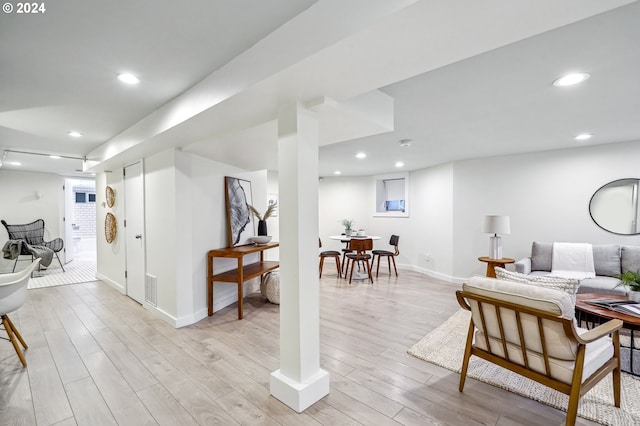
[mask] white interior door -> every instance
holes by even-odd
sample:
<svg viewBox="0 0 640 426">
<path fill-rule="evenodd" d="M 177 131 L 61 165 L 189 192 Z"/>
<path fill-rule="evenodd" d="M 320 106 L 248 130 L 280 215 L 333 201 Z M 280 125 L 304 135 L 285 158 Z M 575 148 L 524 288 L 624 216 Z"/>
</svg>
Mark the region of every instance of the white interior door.
<svg viewBox="0 0 640 426">
<path fill-rule="evenodd" d="M 144 195 L 142 163 L 138 162 L 124 168 L 125 226 L 126 264 L 126 292 L 128 296 L 142 304 L 145 296 L 145 247 L 144 224 Z"/>
<path fill-rule="evenodd" d="M 64 256 L 63 263 L 71 262 L 74 258 L 75 254 L 75 246 L 73 236 L 74 206 L 75 204 L 73 188 L 73 181 L 70 179 L 65 179 L 64 188 L 64 204 L 65 208 L 63 220 L 64 232 Z"/>
</svg>

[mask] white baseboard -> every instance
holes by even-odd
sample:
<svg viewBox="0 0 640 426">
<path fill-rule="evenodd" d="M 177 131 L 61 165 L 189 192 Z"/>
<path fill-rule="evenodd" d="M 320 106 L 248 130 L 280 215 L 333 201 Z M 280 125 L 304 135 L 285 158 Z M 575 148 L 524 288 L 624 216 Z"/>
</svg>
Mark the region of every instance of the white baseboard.
<svg viewBox="0 0 640 426">
<path fill-rule="evenodd" d="M 118 291 L 123 294 L 126 294 L 126 290 L 124 286 L 99 273 L 96 273 L 96 278 L 106 283 Z"/>
<path fill-rule="evenodd" d="M 208 313 L 206 308 L 198 311 L 190 315 L 178 318 L 174 317 L 158 307 L 151 305 L 145 302 L 143 306 L 145 309 L 154 313 L 161 319 L 173 327 L 178 328 L 193 324 L 206 317 Z M 126 288 L 122 285 L 101 274 L 96 273 L 96 278 L 104 282 L 122 294 L 126 296 Z"/>
<path fill-rule="evenodd" d="M 311 377 L 302 382 L 298 382 L 284 375 L 280 369 L 271 373 L 270 380 L 270 394 L 297 412 L 300 413 L 330 393 L 330 381 L 328 372 L 324 370 L 320 369 Z"/>
<path fill-rule="evenodd" d="M 398 269 L 403 269 L 410 270 L 416 272 L 444 281 L 448 283 L 457 285 L 461 284 L 467 280 L 466 278 L 455 277 L 444 274 L 424 268 L 419 267 L 412 265 L 408 265 L 404 264 L 402 265 L 398 265 Z"/>
<path fill-rule="evenodd" d="M 145 303 L 144 308 L 152 312 L 159 318 L 168 324 L 176 328 L 187 326 L 195 323 L 207 317 L 208 312 L 207 309 L 203 309 L 192 314 L 178 318 L 155 306 Z"/>
</svg>

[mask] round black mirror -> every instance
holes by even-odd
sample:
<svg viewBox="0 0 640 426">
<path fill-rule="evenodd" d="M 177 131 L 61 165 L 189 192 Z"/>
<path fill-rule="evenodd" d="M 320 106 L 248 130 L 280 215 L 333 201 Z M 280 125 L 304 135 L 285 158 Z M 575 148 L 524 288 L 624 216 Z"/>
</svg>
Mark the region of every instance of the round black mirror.
<svg viewBox="0 0 640 426">
<path fill-rule="evenodd" d="M 614 180 L 604 185 L 595 192 L 591 198 L 589 205 L 589 210 L 591 217 L 596 224 L 603 229 L 609 232 L 624 235 L 631 235 L 640 234 L 638 227 L 639 214 L 638 203 L 638 192 L 640 180 L 633 178 Z"/>
</svg>

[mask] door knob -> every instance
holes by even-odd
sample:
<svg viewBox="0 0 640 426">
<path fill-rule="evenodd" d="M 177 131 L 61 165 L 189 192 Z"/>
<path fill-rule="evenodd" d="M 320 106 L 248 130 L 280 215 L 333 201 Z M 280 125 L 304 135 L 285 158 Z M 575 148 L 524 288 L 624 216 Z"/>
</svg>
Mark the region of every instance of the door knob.
<svg viewBox="0 0 640 426">
<path fill-rule="evenodd" d="M 138 234 L 136 235 L 135 236 L 136 239 L 141 239 L 142 237 L 142 235 L 140 234 Z"/>
</svg>

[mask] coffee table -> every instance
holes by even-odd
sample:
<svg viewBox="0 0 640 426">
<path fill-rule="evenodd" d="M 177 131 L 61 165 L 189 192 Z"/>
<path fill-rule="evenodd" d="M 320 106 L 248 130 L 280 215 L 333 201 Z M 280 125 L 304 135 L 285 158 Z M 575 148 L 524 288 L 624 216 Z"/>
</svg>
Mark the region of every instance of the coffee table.
<svg viewBox="0 0 640 426">
<path fill-rule="evenodd" d="M 628 330 L 630 337 L 630 346 L 622 346 L 620 347 L 629 350 L 629 367 L 627 370 L 625 365 L 620 366 L 622 370 L 634 375 L 640 375 L 640 364 L 634 370 L 634 362 L 633 364 L 634 352 L 640 349 L 634 344 L 634 331 L 640 331 L 640 317 L 624 314 L 616 311 L 586 303 L 587 300 L 600 299 L 604 298 L 611 299 L 627 300 L 626 296 L 592 293 L 576 294 L 576 317 L 580 326 L 584 320 L 588 329 L 590 322 L 592 327 L 600 324 L 612 319 L 618 319 L 624 322 L 622 331 Z"/>
</svg>

